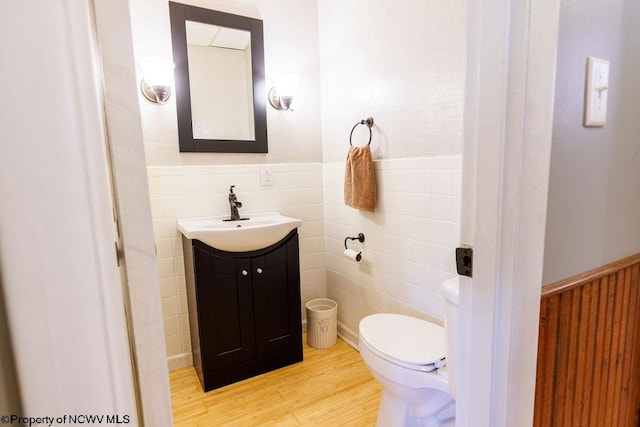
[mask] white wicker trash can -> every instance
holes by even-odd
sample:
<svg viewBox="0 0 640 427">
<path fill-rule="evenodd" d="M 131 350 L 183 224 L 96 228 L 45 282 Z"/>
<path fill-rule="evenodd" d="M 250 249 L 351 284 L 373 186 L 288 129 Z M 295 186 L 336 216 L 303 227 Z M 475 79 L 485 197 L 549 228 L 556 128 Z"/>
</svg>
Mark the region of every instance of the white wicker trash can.
<svg viewBox="0 0 640 427">
<path fill-rule="evenodd" d="M 306 303 L 307 327 L 307 342 L 309 346 L 319 349 L 326 349 L 332 347 L 337 342 L 337 303 L 331 299 L 321 298 L 311 300 Z"/>
</svg>

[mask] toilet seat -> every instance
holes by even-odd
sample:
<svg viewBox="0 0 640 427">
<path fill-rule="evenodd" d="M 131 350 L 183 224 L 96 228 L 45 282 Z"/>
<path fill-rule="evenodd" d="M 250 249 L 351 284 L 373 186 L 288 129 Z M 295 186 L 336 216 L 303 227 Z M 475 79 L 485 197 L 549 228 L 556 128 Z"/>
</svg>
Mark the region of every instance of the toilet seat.
<svg viewBox="0 0 640 427">
<path fill-rule="evenodd" d="M 445 332 L 443 327 L 434 324 L 423 320 L 403 315 L 386 313 L 370 315 L 362 319 L 359 326 L 361 340 L 376 355 L 394 364 L 413 370 L 429 372 L 444 366 L 445 350 Z"/>
</svg>

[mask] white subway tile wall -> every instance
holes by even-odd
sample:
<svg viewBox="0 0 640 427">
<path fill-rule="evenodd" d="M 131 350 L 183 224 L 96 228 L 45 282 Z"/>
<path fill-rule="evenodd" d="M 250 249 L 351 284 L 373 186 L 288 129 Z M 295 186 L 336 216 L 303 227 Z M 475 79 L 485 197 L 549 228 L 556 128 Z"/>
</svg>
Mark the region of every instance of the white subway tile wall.
<svg viewBox="0 0 640 427">
<path fill-rule="evenodd" d="M 299 218 L 304 222 L 299 230 L 300 236 L 301 288 L 303 301 L 326 296 L 325 279 L 324 223 L 322 165 L 318 163 L 280 164 L 270 165 L 273 175 L 273 186 L 260 186 L 260 165 L 222 166 L 149 166 L 148 171 L 153 221 L 158 263 L 169 368 L 174 369 L 192 364 L 181 233 L 177 229 L 176 220 L 180 218 L 229 214 L 228 195 L 230 185 L 235 185 L 235 191 L 243 206 L 240 210 L 242 215 L 261 212 L 279 212 L 284 215 Z"/>
<path fill-rule="evenodd" d="M 285 164 L 269 165 L 273 174 L 273 186 L 260 186 L 260 165 L 182 166 L 148 166 L 151 201 L 169 367 L 174 369 L 191 364 L 191 351 L 181 235 L 176 228 L 176 218 L 229 214 L 227 194 L 230 185 L 236 185 L 235 191 L 243 205 L 241 214 L 276 211 L 303 220 L 300 233 L 301 291 L 304 317 L 304 303 L 314 298 L 328 297 L 338 302 L 339 331 L 348 339 L 357 340 L 358 324 L 361 318 L 369 314 L 381 312 L 403 313 L 440 322 L 443 314 L 443 301 L 439 289 L 440 283 L 455 274 L 454 249 L 459 243 L 461 175 L 462 158 L 458 156 L 382 160 L 374 161 L 378 191 L 378 205 L 375 213 L 367 213 L 345 206 L 343 202 L 344 162 Z M 345 236 L 356 236 L 360 231 L 366 235 L 365 243 L 348 241 L 349 247 L 363 251 L 363 261 L 357 264 L 343 256 Z"/>
<path fill-rule="evenodd" d="M 440 283 L 455 274 L 455 251 L 460 239 L 460 204 L 462 159 L 458 156 L 408 159 L 379 160 L 374 162 L 378 194 L 378 205 L 375 213 L 368 213 L 345 206 L 343 202 L 344 162 L 324 164 L 324 184 L 327 297 L 336 300 L 339 306 L 338 316 L 339 330 L 349 338 L 357 339 L 359 321 L 366 315 L 383 312 L 403 313 L 441 323 L 443 315 L 443 299 L 439 290 Z M 362 261 L 357 263 L 343 256 L 345 236 L 355 236 L 361 232 L 365 234 L 365 243 L 347 241 L 351 249 L 362 250 Z"/>
</svg>

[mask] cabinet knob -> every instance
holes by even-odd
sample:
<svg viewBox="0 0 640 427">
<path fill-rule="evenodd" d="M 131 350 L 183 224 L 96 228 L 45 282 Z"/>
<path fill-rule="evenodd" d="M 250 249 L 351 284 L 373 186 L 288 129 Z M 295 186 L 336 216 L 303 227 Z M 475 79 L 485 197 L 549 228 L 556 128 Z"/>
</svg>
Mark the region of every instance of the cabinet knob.
<svg viewBox="0 0 640 427">
<path fill-rule="evenodd" d="M 249 273 L 245 270 L 241 270 L 243 271 L 241 272 L 243 276 L 247 276 L 248 274 Z"/>
<path fill-rule="evenodd" d="M 261 268 L 257 268 L 257 270 L 256 270 L 258 274 L 262 274 L 263 270 Z"/>
</svg>

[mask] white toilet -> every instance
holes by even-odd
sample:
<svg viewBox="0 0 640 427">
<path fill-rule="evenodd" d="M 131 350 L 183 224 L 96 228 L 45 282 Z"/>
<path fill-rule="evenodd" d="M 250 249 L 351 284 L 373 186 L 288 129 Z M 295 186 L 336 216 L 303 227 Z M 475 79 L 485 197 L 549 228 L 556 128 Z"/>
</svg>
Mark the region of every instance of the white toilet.
<svg viewBox="0 0 640 427">
<path fill-rule="evenodd" d="M 383 386 L 383 392 L 378 413 L 377 427 L 454 426 L 455 406 L 455 364 L 457 360 L 458 312 L 458 277 L 442 283 L 445 296 L 445 328 L 423 320 L 398 314 L 373 314 L 362 319 L 359 326 L 359 350 L 364 361 L 374 376 Z"/>
</svg>

